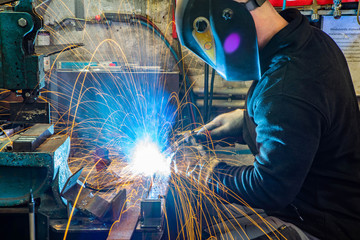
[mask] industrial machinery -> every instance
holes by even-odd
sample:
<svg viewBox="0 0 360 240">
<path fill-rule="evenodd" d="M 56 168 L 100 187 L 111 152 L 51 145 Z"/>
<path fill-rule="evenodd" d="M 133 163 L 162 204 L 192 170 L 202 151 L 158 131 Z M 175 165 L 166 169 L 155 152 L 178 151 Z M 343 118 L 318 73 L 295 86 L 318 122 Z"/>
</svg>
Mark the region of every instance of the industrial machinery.
<svg viewBox="0 0 360 240">
<path fill-rule="evenodd" d="M 50 108 L 49 103 L 41 100 L 39 91 L 45 86 L 44 57 L 79 46 L 79 44 L 39 47 L 35 45 L 35 40 L 43 25 L 42 17 L 35 12 L 31 0 L 0 0 L 0 88 L 11 93 L 13 102 L 7 102 L 5 108 L 10 109 L 0 118 L 0 229 L 2 234 L 1 239 L 26 239 L 29 235 L 31 239 L 62 239 L 64 232 L 69 231 L 73 236 L 84 237 L 83 232 L 95 239 L 102 239 L 106 236 L 113 222 L 119 219 L 120 212 L 125 209 L 127 192 L 132 189 L 109 192 L 102 192 L 88 187 L 78 180 L 82 169 L 72 174 L 68 165 L 68 160 L 70 152 L 70 136 L 57 134 L 50 120 Z M 153 186 L 145 186 L 145 191 L 141 191 L 127 204 L 134 204 L 131 210 L 122 216 L 121 224 L 115 225 L 114 235 L 121 234 L 123 239 L 160 239 L 164 230 L 162 208 L 165 200 L 158 198 L 166 193 L 167 181 L 165 185 L 157 184 Z M 72 219 L 72 225 L 68 226 L 69 219 Z M 139 198 L 144 200 L 139 202 Z M 6 230 L 2 228 L 8 226 Z"/>
<path fill-rule="evenodd" d="M 22 227 L 25 233 L 29 231 L 30 239 L 45 239 L 49 231 L 45 228 L 36 228 L 35 219 L 33 215 L 35 209 L 37 222 L 43 222 L 41 218 L 67 218 L 66 200 L 59 195 L 65 183 L 71 174 L 67 164 L 70 148 L 70 140 L 67 135 L 54 135 L 54 127 L 50 122 L 50 110 L 49 103 L 38 100 L 39 90 L 45 86 L 44 57 L 56 53 L 65 46 L 56 46 L 50 49 L 35 48 L 35 41 L 38 31 L 42 28 L 43 22 L 41 17 L 34 11 L 31 0 L 23 0 L 15 4 L 10 0 L 1 0 L 0 5 L 9 4 L 1 7 L 4 11 L 0 11 L 0 88 L 8 90 L 14 95 L 23 96 L 15 98 L 6 107 L 10 109 L 7 114 L 3 114 L 1 122 L 0 155 L 0 212 L 2 227 L 5 221 L 9 226 L 9 221 L 17 222 L 16 214 L 30 214 L 30 229 Z M 7 229 L 10 233 L 16 231 L 16 227 L 10 225 Z M 5 239 L 9 239 L 4 228 Z M 20 220 L 18 224 L 23 224 Z"/>
</svg>

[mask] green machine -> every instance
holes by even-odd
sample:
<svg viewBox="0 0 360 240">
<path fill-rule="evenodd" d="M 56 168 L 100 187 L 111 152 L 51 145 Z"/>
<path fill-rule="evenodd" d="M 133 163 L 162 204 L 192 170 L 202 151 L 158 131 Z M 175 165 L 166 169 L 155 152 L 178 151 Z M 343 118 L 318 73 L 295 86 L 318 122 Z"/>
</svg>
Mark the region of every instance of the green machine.
<svg viewBox="0 0 360 240">
<path fill-rule="evenodd" d="M 76 216 L 81 220 L 74 220 L 70 230 L 72 236 L 80 236 L 84 239 L 105 239 L 112 224 L 106 224 L 101 220 L 94 221 L 95 218 L 110 219 L 114 221 L 118 218 L 126 197 L 125 190 L 108 194 L 105 192 L 99 195 L 76 181 L 81 174 L 80 170 L 72 175 L 68 165 L 68 160 L 70 152 L 70 138 L 66 135 L 61 135 L 56 133 L 50 121 L 50 104 L 40 100 L 41 89 L 45 86 L 44 57 L 53 54 L 78 47 L 83 44 L 71 44 L 39 47 L 34 45 L 36 38 L 43 25 L 43 19 L 34 11 L 32 0 L 0 0 L 0 92 L 9 92 L 1 89 L 11 90 L 14 102 L 5 101 L 7 105 L 1 109 L 9 108 L 6 114 L 0 114 L 0 226 L 6 226 L 5 229 L 0 227 L 1 239 L 27 239 L 34 240 L 62 239 L 68 220 L 68 215 L 72 208 L 77 192 L 73 188 L 83 188 L 81 199 L 76 208 L 81 210 Z"/>
<path fill-rule="evenodd" d="M 48 217 L 57 218 L 66 217 L 66 200 L 61 197 L 60 193 L 66 181 L 71 175 L 67 162 L 70 150 L 70 140 L 68 136 L 54 134 L 54 128 L 50 121 L 49 103 L 38 101 L 40 89 L 45 86 L 43 59 L 44 55 L 36 51 L 35 42 L 38 32 L 42 27 L 43 19 L 33 11 L 32 0 L 21 0 L 14 4 L 15 1 L 7 0 L 0 0 L 3 11 L 0 11 L 0 88 L 10 90 L 22 96 L 23 101 L 10 103 L 10 119 L 3 120 L 0 130 L 2 134 L 0 140 L 0 214 L 26 211 L 33 198 L 36 204 L 36 213 L 42 213 Z M 10 126 L 11 133 L 5 133 L 4 125 Z"/>
<path fill-rule="evenodd" d="M 35 53 L 35 41 L 38 31 L 42 28 L 43 22 L 42 18 L 34 12 L 31 0 L 21 0 L 17 5 L 0 13 L 0 88 L 7 89 L 14 91 L 22 90 L 22 95 L 26 101 L 32 101 L 37 97 L 40 88 L 45 86 L 44 75 L 43 56 Z M 9 0 L 0 0 L 0 5 L 9 2 Z"/>
</svg>

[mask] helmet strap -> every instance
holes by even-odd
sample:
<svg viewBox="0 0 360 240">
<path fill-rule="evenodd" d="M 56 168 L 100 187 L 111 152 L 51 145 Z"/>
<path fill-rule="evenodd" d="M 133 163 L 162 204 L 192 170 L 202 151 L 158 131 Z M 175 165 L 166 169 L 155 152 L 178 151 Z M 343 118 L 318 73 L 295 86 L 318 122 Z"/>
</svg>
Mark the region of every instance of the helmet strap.
<svg viewBox="0 0 360 240">
<path fill-rule="evenodd" d="M 245 3 L 245 7 L 249 10 L 247 11 L 251 11 L 259 7 L 261 7 L 266 0 L 249 0 L 249 1 Z"/>
</svg>

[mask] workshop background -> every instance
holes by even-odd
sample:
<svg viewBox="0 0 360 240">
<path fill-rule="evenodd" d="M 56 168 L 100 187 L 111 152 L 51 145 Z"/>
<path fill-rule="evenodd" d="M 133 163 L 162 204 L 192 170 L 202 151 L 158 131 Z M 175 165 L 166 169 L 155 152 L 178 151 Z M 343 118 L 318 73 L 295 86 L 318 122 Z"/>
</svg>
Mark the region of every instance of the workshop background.
<svg viewBox="0 0 360 240">
<path fill-rule="evenodd" d="M 43 17 L 43 28 L 38 33 L 34 45 L 47 49 L 60 46 L 58 53 L 43 57 L 45 86 L 40 89 L 41 95 L 38 100 L 50 103 L 50 125 L 35 125 L 37 132 L 46 133 L 47 140 L 31 153 L 17 152 L 14 143 L 18 138 L 26 136 L 30 124 L 24 123 L 9 124 L 11 102 L 22 103 L 21 91 L 0 90 L 0 113 L 1 119 L 0 150 L 0 239 L 32 239 L 35 234 L 37 239 L 167 239 L 176 236 L 181 239 L 199 239 L 204 236 L 194 216 L 198 217 L 200 209 L 193 207 L 194 198 L 186 191 L 194 188 L 180 179 L 170 180 L 166 167 L 161 174 L 154 174 L 171 155 L 169 151 L 179 147 L 179 142 L 184 145 L 188 154 L 203 155 L 204 150 L 189 145 L 196 145 L 191 139 L 184 143 L 184 132 L 191 132 L 221 113 L 244 107 L 246 94 L 252 82 L 229 82 L 222 79 L 216 72 L 179 44 L 174 21 L 175 0 L 130 0 L 126 1 L 108 0 L 35 0 L 32 5 L 36 12 Z M 311 24 L 324 30 L 339 44 L 347 58 L 360 106 L 360 29 L 358 0 L 297 0 L 293 1 L 270 0 L 277 10 L 288 7 L 296 7 L 309 18 Z M 212 151 L 232 162 L 251 163 L 252 156 L 247 148 L 239 145 L 222 144 Z M 163 161 L 150 167 L 140 160 L 139 164 L 146 168 L 135 174 L 127 172 L 127 164 L 123 161 L 128 155 L 149 161 Z M 8 11 L 18 2 L 1 0 L 0 12 Z M 184 194 L 177 198 L 169 188 Z M 169 204 L 181 202 L 181 207 Z M 143 147 L 137 152 L 138 143 Z M 155 148 L 155 160 L 151 156 Z M 44 138 L 37 133 L 36 138 Z"/>
<path fill-rule="evenodd" d="M 99 47 L 100 43 L 107 39 L 111 39 L 118 43 L 127 59 L 127 64 L 144 68 L 157 68 L 164 72 L 178 72 L 181 76 L 180 83 L 186 75 L 190 78 L 191 90 L 194 94 L 194 102 L 199 109 L 204 120 L 208 120 L 221 113 L 244 106 L 244 99 L 252 81 L 244 82 L 229 82 L 222 79 L 219 75 L 215 73 L 211 105 L 212 109 L 208 109 L 209 99 L 204 99 L 204 85 L 208 86 L 208 94 L 211 89 L 211 76 L 213 72 L 199 59 L 185 48 L 179 46 L 173 21 L 175 1 L 165 0 L 161 1 L 157 0 L 108 1 L 74 0 L 56 1 L 50 0 L 36 3 L 38 12 L 43 15 L 45 26 L 51 26 L 49 43 L 45 40 L 45 44 L 84 43 L 84 48 L 63 54 L 58 58 L 55 68 L 62 69 L 61 62 L 92 61 L 107 65 L 111 62 L 117 62 L 119 66 L 124 66 L 124 59 L 119 58 L 119 54 L 114 54 L 116 47 L 113 43 L 106 42 Z M 357 95 L 360 100 L 360 77 L 358 73 L 359 69 L 359 61 L 356 53 L 359 48 L 359 36 L 354 34 L 359 34 L 359 29 L 355 21 L 356 10 L 357 6 L 356 1 L 349 0 L 332 2 L 328 0 L 314 1 L 288 1 L 286 6 L 291 7 L 297 6 L 309 19 L 315 26 L 323 28 L 323 21 L 326 17 L 326 24 L 332 25 L 330 17 L 336 18 L 338 27 L 349 25 L 349 29 L 340 28 L 341 37 L 337 39 L 337 43 L 342 47 L 349 63 Z M 150 20 L 156 25 L 172 47 L 178 54 L 179 59 L 182 55 L 186 73 L 182 74 L 181 64 L 171 54 L 170 50 L 166 48 L 166 44 L 151 30 L 125 22 L 118 22 L 111 19 L 111 13 L 132 14 L 140 15 Z M 272 2 L 280 11 L 283 6 L 283 1 L 273 0 Z M 96 21 L 97 16 L 107 21 Z M 328 34 L 337 34 L 326 29 Z M 90 20 L 85 23 L 82 19 Z M 349 38 L 346 33 L 351 33 Z M 196 119 L 198 123 L 202 119 Z M 340 17 L 344 15 L 346 19 Z"/>
</svg>

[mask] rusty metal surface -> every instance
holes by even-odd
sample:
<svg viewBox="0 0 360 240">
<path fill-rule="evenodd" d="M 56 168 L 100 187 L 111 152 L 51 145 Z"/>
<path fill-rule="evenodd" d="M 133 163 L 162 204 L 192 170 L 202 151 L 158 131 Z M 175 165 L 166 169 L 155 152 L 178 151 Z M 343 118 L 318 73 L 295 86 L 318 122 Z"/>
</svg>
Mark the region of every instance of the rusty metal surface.
<svg viewBox="0 0 360 240">
<path fill-rule="evenodd" d="M 128 194 L 127 201 L 128 201 L 127 206 L 128 206 L 126 211 L 122 213 L 118 221 L 115 222 L 111 231 L 108 236 L 107 240 L 128 240 L 132 239 L 132 237 L 137 226 L 140 214 L 140 200 L 148 194 L 148 188 L 144 187 L 140 187 L 134 183 L 133 185 L 129 186 L 126 190 Z"/>
<path fill-rule="evenodd" d="M 83 187 L 77 182 L 73 186 L 68 188 L 64 191 L 62 193 L 62 197 L 63 197 L 72 204 L 73 204 L 77 201 L 77 204 L 74 206 L 80 210 L 95 216 L 95 217 L 100 218 L 100 219 L 104 217 L 107 212 L 108 212 L 111 205 L 111 203 L 97 194 L 96 194 L 91 190 Z M 79 191 L 80 193 L 78 200 L 77 198 Z"/>
<path fill-rule="evenodd" d="M 11 102 L 10 105 L 10 121 L 14 123 L 23 123 L 27 124 L 32 123 L 50 123 L 50 104 L 45 102 L 37 102 L 30 104 L 26 104 L 22 102 Z"/>
<path fill-rule="evenodd" d="M 96 217 L 100 220 L 107 222 L 112 222 L 118 219 L 121 211 L 125 209 L 126 199 L 126 190 L 124 189 L 112 191 L 105 192 L 101 192 L 86 188 L 84 186 L 78 179 L 82 172 L 82 168 L 69 178 L 61 192 L 61 196 L 63 197 L 72 204 L 76 203 L 75 207 L 83 212 L 91 215 Z"/>
<path fill-rule="evenodd" d="M 118 193 L 112 201 L 111 204 L 111 218 L 112 222 L 113 222 L 119 219 L 121 212 L 125 210 L 126 208 L 126 190 L 124 189 L 119 192 Z"/>
<path fill-rule="evenodd" d="M 137 203 L 137 205 L 130 208 L 124 213 L 122 215 L 120 220 L 114 224 L 112 231 L 110 232 L 108 237 L 107 240 L 130 240 L 136 228 L 138 221 L 138 220 L 140 213 L 140 207 Z"/>
</svg>

